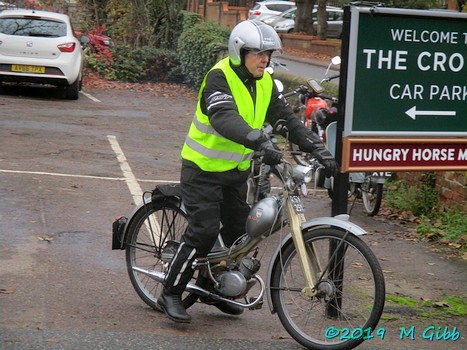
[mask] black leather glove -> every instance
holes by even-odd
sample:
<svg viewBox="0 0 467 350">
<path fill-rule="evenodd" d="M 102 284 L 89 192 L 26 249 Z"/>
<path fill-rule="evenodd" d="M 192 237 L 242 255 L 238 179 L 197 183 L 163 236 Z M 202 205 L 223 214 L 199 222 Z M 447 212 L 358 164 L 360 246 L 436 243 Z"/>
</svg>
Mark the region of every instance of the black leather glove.
<svg viewBox="0 0 467 350">
<path fill-rule="evenodd" d="M 276 149 L 272 141 L 271 140 L 267 140 L 262 143 L 261 143 L 258 150 L 264 153 L 263 158 L 263 162 L 266 164 L 271 165 L 275 165 L 280 163 L 283 157 L 282 152 Z"/>
<path fill-rule="evenodd" d="M 334 158 L 328 150 L 324 148 L 317 148 L 313 153 L 313 154 L 317 159 L 325 168 L 325 173 L 326 177 L 332 177 L 337 176 L 339 170 L 339 166 L 337 162 L 336 162 Z"/>
</svg>

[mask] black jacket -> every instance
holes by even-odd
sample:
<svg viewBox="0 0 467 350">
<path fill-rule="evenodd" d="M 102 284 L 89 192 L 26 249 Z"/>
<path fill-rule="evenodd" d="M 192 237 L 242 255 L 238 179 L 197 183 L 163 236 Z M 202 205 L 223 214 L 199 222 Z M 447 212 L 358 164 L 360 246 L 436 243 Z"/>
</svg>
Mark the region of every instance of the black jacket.
<svg viewBox="0 0 467 350">
<path fill-rule="evenodd" d="M 212 126 L 218 133 L 227 138 L 243 145 L 247 144 L 246 137 L 252 129 L 241 116 L 240 116 L 224 73 L 220 69 L 210 70 L 207 76 L 204 90 L 200 101 L 202 110 L 208 117 Z M 283 119 L 287 121 L 287 127 L 289 131 L 289 139 L 300 147 L 301 150 L 312 153 L 318 148 L 320 149 L 325 148 L 318 135 L 307 129 L 301 121 L 296 117 L 287 101 L 274 84 L 271 100 L 266 117 L 266 121 L 273 126 L 278 119 Z M 255 101 L 255 84 L 256 80 L 247 70 L 244 66 L 236 67 L 232 66 L 233 69 L 243 82 L 252 96 L 253 101 Z"/>
</svg>

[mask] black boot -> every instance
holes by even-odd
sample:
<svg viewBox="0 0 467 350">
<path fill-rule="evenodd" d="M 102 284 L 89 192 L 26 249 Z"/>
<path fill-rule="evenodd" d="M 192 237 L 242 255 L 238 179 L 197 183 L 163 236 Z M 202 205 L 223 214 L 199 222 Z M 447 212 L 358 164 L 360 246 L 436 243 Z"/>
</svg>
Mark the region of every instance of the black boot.
<svg viewBox="0 0 467 350">
<path fill-rule="evenodd" d="M 192 266 L 192 264 L 195 258 L 196 250 L 193 248 L 188 247 L 183 243 L 181 243 L 171 263 L 164 283 L 165 287 L 161 295 L 157 300 L 157 304 L 168 317 L 170 319 L 176 322 L 190 323 L 191 318 L 187 313 L 182 303 L 181 296 L 194 273 Z"/>
<path fill-rule="evenodd" d="M 181 295 L 177 294 L 172 294 L 165 289 L 164 290 L 160 297 L 158 298 L 157 303 L 165 314 L 166 314 L 168 318 L 176 322 L 184 323 L 188 323 L 191 321 L 191 317 L 186 311 L 182 304 Z"/>
</svg>

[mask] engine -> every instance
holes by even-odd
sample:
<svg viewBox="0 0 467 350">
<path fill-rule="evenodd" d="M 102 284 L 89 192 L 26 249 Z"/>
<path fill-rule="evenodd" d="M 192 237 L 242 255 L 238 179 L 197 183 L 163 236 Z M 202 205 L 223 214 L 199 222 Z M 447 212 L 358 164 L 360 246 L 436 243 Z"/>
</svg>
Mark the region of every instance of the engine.
<svg viewBox="0 0 467 350">
<path fill-rule="evenodd" d="M 256 279 L 253 278 L 255 274 L 260 268 L 260 261 L 253 257 L 247 256 L 243 258 L 238 269 L 225 270 L 218 272 L 215 276 L 215 280 L 217 283 L 215 286 L 215 291 L 219 294 L 224 296 L 236 298 L 245 295 L 256 282 Z"/>
</svg>

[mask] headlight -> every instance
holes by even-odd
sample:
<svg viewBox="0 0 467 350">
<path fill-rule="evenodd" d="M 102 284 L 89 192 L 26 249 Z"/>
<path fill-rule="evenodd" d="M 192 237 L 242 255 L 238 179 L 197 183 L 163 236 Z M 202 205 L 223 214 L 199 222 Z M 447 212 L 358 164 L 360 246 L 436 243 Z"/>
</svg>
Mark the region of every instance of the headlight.
<svg viewBox="0 0 467 350">
<path fill-rule="evenodd" d="M 312 181 L 313 174 L 313 170 L 312 168 L 308 166 L 296 165 L 293 169 L 292 176 L 296 182 L 300 182 L 309 183 Z"/>
</svg>

